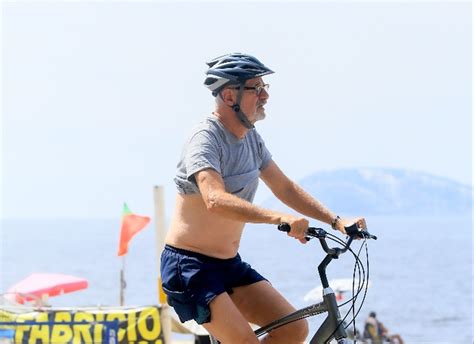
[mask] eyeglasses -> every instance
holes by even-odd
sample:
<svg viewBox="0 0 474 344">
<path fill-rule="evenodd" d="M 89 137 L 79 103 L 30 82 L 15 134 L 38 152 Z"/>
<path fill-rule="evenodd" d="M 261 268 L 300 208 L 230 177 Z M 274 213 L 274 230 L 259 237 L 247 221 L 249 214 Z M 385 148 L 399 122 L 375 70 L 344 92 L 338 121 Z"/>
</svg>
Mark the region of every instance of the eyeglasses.
<svg viewBox="0 0 474 344">
<path fill-rule="evenodd" d="M 251 86 L 244 86 L 244 89 L 247 90 L 254 90 L 257 97 L 259 97 L 264 89 L 267 93 L 268 92 L 270 85 L 268 84 L 264 84 L 262 85 L 258 85 L 250 87 Z M 233 87 L 230 89 L 235 89 L 237 90 L 241 88 L 239 87 Z"/>
</svg>

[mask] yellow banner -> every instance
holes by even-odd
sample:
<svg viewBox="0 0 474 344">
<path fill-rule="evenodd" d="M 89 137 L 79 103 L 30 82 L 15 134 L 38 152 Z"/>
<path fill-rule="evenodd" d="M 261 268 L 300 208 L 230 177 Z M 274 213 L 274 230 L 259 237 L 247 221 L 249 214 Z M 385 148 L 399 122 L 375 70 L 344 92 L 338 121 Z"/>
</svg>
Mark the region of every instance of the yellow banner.
<svg viewBox="0 0 474 344">
<path fill-rule="evenodd" d="M 2 334 L 9 334 L 13 343 L 44 344 L 104 344 L 165 344 L 163 338 L 159 307 L 155 306 L 151 307 L 106 309 L 91 308 L 83 309 L 63 309 L 59 310 L 47 309 L 26 313 L 15 313 L 0 309 L 0 339 Z"/>
</svg>

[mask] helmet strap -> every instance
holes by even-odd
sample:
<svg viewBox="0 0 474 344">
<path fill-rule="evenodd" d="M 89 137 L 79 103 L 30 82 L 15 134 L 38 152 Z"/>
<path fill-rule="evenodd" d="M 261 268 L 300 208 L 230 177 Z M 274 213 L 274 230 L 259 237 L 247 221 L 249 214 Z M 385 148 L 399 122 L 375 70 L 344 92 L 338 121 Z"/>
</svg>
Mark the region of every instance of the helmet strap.
<svg viewBox="0 0 474 344">
<path fill-rule="evenodd" d="M 244 84 L 241 84 L 239 88 L 238 94 L 237 97 L 237 102 L 233 105 L 231 106 L 233 110 L 236 114 L 239 120 L 244 127 L 248 129 L 253 129 L 254 125 L 250 122 L 245 114 L 241 111 L 240 104 L 244 89 Z"/>
</svg>

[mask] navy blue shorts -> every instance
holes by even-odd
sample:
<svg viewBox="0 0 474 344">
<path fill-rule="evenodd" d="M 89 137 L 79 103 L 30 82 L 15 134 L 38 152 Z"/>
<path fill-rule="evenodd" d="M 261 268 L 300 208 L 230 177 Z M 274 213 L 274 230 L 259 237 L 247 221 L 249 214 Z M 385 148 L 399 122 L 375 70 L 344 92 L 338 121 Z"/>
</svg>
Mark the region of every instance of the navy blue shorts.
<svg viewBox="0 0 474 344">
<path fill-rule="evenodd" d="M 161 273 L 163 289 L 168 298 L 168 302 L 175 310 L 182 322 L 193 319 L 200 324 L 210 322 L 211 316 L 209 304 L 215 297 L 224 292 L 231 294 L 234 288 L 255 283 L 266 279 L 256 271 L 247 263 L 242 261 L 239 254 L 233 258 L 227 259 L 219 259 L 194 252 L 165 245 L 161 258 Z"/>
</svg>

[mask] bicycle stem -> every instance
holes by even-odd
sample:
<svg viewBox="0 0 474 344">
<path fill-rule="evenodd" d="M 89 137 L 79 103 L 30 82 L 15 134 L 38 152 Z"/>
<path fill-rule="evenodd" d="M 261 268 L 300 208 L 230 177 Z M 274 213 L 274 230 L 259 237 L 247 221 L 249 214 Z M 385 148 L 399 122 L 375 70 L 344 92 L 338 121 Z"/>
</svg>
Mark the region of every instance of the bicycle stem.
<svg viewBox="0 0 474 344">
<path fill-rule="evenodd" d="M 333 259 L 338 259 L 340 254 L 346 252 L 349 247 L 352 243 L 353 237 L 350 237 L 347 242 L 345 247 L 343 249 L 337 248 L 329 248 L 324 237 L 319 237 L 319 240 L 323 249 L 327 254 L 327 255 L 318 267 L 318 270 L 322 284 L 323 288 L 328 288 L 329 286 L 326 273 L 326 268 Z"/>
<path fill-rule="evenodd" d="M 329 287 L 329 285 L 326 273 L 326 269 L 327 265 L 331 262 L 333 258 L 329 255 L 327 255 L 318 267 L 318 270 L 321 282 L 322 282 L 323 289 L 325 289 Z"/>
</svg>

